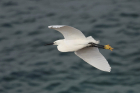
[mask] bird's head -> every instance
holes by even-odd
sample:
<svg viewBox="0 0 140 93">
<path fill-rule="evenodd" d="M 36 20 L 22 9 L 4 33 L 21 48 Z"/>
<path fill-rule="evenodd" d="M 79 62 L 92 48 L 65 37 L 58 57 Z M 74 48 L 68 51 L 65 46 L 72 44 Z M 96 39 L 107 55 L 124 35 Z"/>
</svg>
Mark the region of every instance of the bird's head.
<svg viewBox="0 0 140 93">
<path fill-rule="evenodd" d="M 58 45 L 62 43 L 64 41 L 62 40 L 57 40 L 52 43 L 44 44 L 47 45 Z"/>
</svg>

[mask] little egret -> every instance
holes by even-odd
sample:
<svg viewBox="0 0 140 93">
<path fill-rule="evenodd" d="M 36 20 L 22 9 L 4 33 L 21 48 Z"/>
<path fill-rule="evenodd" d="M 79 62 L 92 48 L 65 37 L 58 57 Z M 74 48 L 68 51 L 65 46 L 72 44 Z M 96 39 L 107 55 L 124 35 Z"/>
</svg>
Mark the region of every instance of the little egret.
<svg viewBox="0 0 140 93">
<path fill-rule="evenodd" d="M 65 39 L 63 39 L 57 40 L 52 43 L 46 44 L 47 45 L 57 45 L 58 50 L 61 52 L 75 52 L 75 54 L 88 63 L 98 69 L 103 71 L 110 72 L 111 70 L 111 68 L 107 61 L 104 57 L 99 51 L 98 48 L 107 49 L 112 51 L 113 48 L 109 45 L 99 45 L 99 41 L 96 40 L 90 36 L 86 38 L 83 33 L 79 30 L 70 26 L 62 25 L 50 25 L 52 26 L 48 26 L 48 28 L 54 29 L 58 31 L 63 35 Z"/>
</svg>

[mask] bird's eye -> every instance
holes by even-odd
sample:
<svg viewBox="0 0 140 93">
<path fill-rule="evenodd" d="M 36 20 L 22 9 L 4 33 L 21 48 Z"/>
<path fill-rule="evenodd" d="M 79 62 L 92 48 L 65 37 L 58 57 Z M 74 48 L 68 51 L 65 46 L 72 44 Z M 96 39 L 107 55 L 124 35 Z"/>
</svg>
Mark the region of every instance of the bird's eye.
<svg viewBox="0 0 140 93">
<path fill-rule="evenodd" d="M 54 42 L 54 44 L 57 44 L 57 42 Z"/>
</svg>

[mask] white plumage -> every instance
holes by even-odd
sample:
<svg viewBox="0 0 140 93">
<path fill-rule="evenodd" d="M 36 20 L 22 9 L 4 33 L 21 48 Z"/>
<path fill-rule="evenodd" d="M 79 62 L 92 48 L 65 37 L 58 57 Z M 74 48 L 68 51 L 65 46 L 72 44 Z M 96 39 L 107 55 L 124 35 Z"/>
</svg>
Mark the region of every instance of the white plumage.
<svg viewBox="0 0 140 93">
<path fill-rule="evenodd" d="M 51 28 L 56 30 L 63 34 L 64 38 L 68 40 L 82 39 L 85 39 L 86 38 L 83 33 L 79 30 L 70 26 L 60 25 L 51 25 L 53 26 L 48 26 L 48 28 Z"/>
<path fill-rule="evenodd" d="M 94 44 L 99 44 L 99 41 L 97 41 L 93 38 L 90 36 L 86 38 L 83 33 L 79 30 L 70 26 L 62 25 L 50 25 L 52 26 L 48 26 L 48 28 L 54 29 L 58 31 L 63 34 L 63 35 L 65 39 L 61 39 L 54 42 L 54 45 L 58 45 L 57 47 L 59 51 L 64 52 L 75 52 L 75 54 L 88 63 L 96 68 L 101 70 L 104 71 L 109 72 L 111 71 L 111 67 L 109 65 L 107 61 L 104 57 L 99 51 L 97 47 L 89 47 L 89 42 L 96 43 Z"/>
</svg>

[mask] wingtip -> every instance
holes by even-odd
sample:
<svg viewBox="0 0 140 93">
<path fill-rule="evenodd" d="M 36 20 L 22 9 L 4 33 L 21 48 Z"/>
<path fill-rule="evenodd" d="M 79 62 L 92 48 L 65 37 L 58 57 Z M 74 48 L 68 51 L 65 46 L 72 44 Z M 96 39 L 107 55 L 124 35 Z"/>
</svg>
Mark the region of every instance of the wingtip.
<svg viewBox="0 0 140 93">
<path fill-rule="evenodd" d="M 52 25 L 48 26 L 48 28 L 60 28 L 66 26 L 64 25 Z"/>
<path fill-rule="evenodd" d="M 53 26 L 48 26 L 48 28 L 51 28 Z"/>
<path fill-rule="evenodd" d="M 107 70 L 105 71 L 107 72 L 111 72 L 111 67 Z"/>
<path fill-rule="evenodd" d="M 99 70 L 107 72 L 111 72 L 111 67 L 107 68 L 109 69 L 99 69 Z"/>
</svg>

